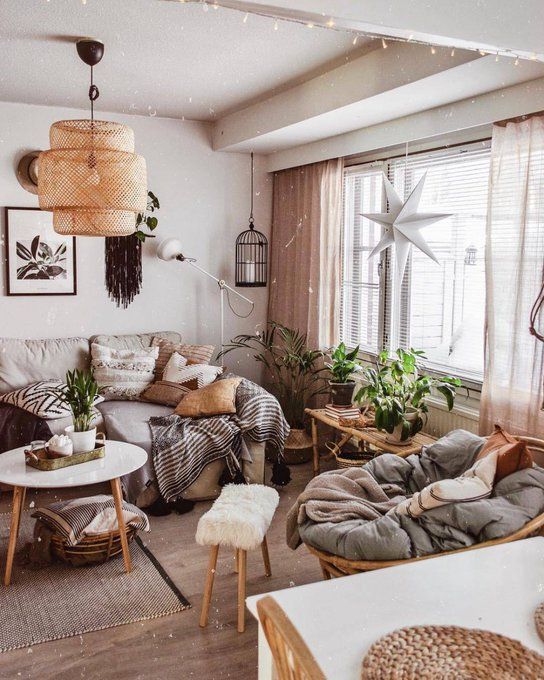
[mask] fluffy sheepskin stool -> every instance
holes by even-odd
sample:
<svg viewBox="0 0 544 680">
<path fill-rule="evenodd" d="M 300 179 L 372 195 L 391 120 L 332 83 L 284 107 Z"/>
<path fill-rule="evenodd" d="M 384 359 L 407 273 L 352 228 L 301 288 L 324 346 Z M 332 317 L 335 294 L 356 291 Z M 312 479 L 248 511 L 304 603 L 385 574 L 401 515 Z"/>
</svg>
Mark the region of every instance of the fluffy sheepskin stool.
<svg viewBox="0 0 544 680">
<path fill-rule="evenodd" d="M 247 551 L 261 547 L 266 576 L 271 576 L 271 571 L 266 536 L 279 500 L 279 495 L 275 489 L 259 484 L 230 484 L 225 486 L 209 511 L 200 518 L 196 534 L 196 541 L 201 545 L 211 547 L 199 626 L 204 627 L 208 624 L 208 613 L 212 592 L 219 548 L 221 546 L 235 549 L 238 578 L 238 632 L 244 632 L 245 628 L 246 565 Z"/>
</svg>

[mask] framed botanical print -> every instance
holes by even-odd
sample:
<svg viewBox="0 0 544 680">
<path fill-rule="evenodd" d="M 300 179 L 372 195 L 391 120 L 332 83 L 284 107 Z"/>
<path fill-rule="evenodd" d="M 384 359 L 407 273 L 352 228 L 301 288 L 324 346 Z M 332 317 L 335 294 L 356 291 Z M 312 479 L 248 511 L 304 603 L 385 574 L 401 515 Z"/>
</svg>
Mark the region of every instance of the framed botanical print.
<svg viewBox="0 0 544 680">
<path fill-rule="evenodd" d="M 7 295 L 77 295 L 76 250 L 75 237 L 57 234 L 52 227 L 52 213 L 35 208 L 22 208 L 6 207 L 5 215 L 6 275 Z"/>
</svg>

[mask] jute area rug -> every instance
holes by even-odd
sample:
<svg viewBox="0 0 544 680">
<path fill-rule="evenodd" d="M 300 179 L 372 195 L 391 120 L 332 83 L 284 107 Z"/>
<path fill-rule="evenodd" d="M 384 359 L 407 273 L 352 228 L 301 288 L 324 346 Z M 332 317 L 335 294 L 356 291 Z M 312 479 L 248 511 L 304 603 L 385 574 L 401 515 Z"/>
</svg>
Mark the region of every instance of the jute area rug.
<svg viewBox="0 0 544 680">
<path fill-rule="evenodd" d="M 10 587 L 0 586 L 1 613 L 0 620 L 0 652 L 27 647 L 32 645 L 177 613 L 189 608 L 190 604 L 169 578 L 151 552 L 137 539 L 131 543 L 132 572 L 126 575 L 122 556 L 100 565 L 74 568 L 57 562 L 50 566 L 37 570 L 25 565 L 22 547 L 31 540 L 35 520 L 26 512 L 22 517 L 16 557 Z M 0 518 L 0 569 L 3 576 L 9 532 L 10 514 L 1 513 Z"/>
</svg>

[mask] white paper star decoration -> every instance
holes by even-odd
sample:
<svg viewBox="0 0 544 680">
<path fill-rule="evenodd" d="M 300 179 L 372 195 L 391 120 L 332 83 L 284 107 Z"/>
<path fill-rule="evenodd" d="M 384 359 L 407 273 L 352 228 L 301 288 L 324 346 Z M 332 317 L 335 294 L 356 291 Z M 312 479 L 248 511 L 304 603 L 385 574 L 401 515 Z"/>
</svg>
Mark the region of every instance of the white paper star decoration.
<svg viewBox="0 0 544 680">
<path fill-rule="evenodd" d="M 437 263 L 439 262 L 419 231 L 423 227 L 428 226 L 451 215 L 440 213 L 417 213 L 426 177 L 425 173 L 413 190 L 407 200 L 403 203 L 392 184 L 384 174 L 383 179 L 384 187 L 391 212 L 383 213 L 362 214 L 368 219 L 379 224 L 384 228 L 384 232 L 379 242 L 367 256 L 372 257 L 394 244 L 396 252 L 397 264 L 397 281 L 399 286 L 402 281 L 411 244 L 415 246 Z"/>
</svg>

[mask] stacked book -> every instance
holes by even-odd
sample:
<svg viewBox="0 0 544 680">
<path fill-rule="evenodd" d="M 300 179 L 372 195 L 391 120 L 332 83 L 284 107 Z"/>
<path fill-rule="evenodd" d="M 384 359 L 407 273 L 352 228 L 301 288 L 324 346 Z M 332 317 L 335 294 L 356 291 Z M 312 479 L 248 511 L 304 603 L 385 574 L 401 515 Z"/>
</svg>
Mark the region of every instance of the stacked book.
<svg viewBox="0 0 544 680">
<path fill-rule="evenodd" d="M 332 404 L 327 404 L 325 407 L 325 415 L 330 418 L 336 420 L 344 419 L 353 420 L 357 420 L 360 415 L 360 408 L 353 406 L 339 406 Z"/>
</svg>

